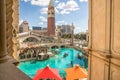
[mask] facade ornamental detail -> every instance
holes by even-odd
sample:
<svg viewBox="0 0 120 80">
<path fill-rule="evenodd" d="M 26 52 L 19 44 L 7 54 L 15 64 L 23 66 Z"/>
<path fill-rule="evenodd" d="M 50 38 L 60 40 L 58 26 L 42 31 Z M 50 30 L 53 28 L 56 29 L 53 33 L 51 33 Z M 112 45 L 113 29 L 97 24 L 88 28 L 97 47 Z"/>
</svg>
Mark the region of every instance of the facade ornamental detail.
<svg viewBox="0 0 120 80">
<path fill-rule="evenodd" d="M 14 56 L 15 59 L 17 59 L 17 45 L 18 41 L 17 43 L 18 33 L 17 35 L 18 31 L 19 17 L 19 0 L 6 0 L 6 30 L 7 36 L 6 34 L 7 42 L 7 51 L 10 53 L 7 53 L 11 56 Z"/>
</svg>

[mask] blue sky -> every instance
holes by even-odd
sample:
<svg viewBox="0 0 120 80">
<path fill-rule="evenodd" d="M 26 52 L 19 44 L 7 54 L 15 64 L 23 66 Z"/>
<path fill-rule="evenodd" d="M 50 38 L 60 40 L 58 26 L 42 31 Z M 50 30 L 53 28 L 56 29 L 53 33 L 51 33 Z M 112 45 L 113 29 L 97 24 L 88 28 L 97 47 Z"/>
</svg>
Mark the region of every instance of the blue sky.
<svg viewBox="0 0 120 80">
<path fill-rule="evenodd" d="M 68 24 L 71 25 L 73 23 L 75 27 L 75 33 L 82 32 L 82 31 L 86 31 L 88 28 L 88 0 L 54 0 L 55 11 L 56 13 L 55 12 L 56 16 L 55 14 L 56 25 Z M 34 26 L 47 27 L 47 8 L 50 0 L 20 0 L 20 17 L 19 24 L 21 24 L 21 22 L 25 20 L 28 21 L 30 27 Z"/>
</svg>

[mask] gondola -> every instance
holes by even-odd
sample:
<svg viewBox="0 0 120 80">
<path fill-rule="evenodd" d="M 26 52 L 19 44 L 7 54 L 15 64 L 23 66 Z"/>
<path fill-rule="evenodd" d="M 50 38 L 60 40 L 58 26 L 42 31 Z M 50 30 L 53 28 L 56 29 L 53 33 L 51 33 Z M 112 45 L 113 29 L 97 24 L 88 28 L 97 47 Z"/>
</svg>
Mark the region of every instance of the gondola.
<svg viewBox="0 0 120 80">
<path fill-rule="evenodd" d="M 63 58 L 67 57 L 68 55 L 68 53 L 65 53 L 63 56 Z"/>
<path fill-rule="evenodd" d="M 78 59 L 82 59 L 82 56 L 78 53 L 77 55 Z"/>
</svg>

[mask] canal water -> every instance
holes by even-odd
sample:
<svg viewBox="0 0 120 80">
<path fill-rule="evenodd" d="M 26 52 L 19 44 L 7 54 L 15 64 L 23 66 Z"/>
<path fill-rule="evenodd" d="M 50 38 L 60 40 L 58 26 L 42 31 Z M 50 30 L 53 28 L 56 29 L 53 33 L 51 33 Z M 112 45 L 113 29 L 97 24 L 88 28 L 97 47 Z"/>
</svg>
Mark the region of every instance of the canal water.
<svg viewBox="0 0 120 80">
<path fill-rule="evenodd" d="M 20 65 L 19 63 L 18 68 L 30 77 L 33 78 L 38 70 L 42 68 L 45 68 L 48 64 L 51 68 L 55 68 L 59 70 L 59 73 L 61 77 L 67 76 L 66 75 L 66 74 L 64 70 L 67 68 L 69 68 L 75 65 L 75 64 L 79 64 L 80 66 L 85 68 L 86 70 L 88 67 L 88 59 L 84 57 L 83 56 L 81 51 L 79 50 L 77 50 L 73 48 L 61 48 L 59 49 L 51 49 L 51 51 L 55 51 L 58 53 L 53 57 L 49 58 L 48 60 L 41 61 L 33 60 L 35 61 L 30 61 L 20 62 Z M 78 58 L 78 54 L 83 57 L 79 58 Z"/>
</svg>

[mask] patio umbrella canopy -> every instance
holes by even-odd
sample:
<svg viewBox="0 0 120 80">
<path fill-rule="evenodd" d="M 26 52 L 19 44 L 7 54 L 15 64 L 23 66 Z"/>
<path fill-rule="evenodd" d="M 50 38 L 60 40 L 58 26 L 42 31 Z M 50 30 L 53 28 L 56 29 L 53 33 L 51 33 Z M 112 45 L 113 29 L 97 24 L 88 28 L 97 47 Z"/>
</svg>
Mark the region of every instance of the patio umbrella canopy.
<svg viewBox="0 0 120 80">
<path fill-rule="evenodd" d="M 67 75 L 66 76 L 66 80 L 77 80 L 85 78 L 87 78 L 87 72 L 78 65 L 74 66 L 76 67 L 70 68 L 69 68 L 65 70 Z"/>
<path fill-rule="evenodd" d="M 62 79 L 59 74 L 57 69 L 50 68 L 49 66 L 46 66 L 46 68 L 38 70 L 38 72 L 37 73 L 33 79 L 34 80 L 46 79 L 50 78 L 48 79 L 58 80 L 62 80 Z"/>
</svg>

